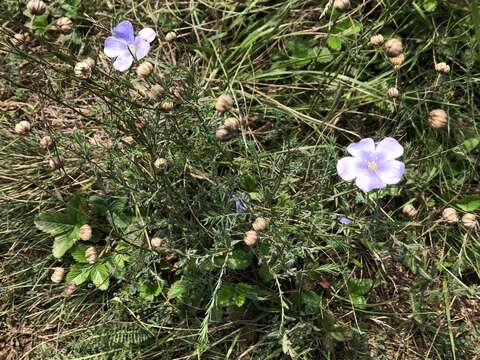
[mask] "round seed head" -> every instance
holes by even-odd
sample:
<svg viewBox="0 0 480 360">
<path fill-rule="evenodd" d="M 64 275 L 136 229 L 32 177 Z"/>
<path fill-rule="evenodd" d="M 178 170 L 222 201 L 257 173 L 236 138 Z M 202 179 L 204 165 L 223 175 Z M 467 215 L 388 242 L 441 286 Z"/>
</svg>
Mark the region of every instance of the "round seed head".
<svg viewBox="0 0 480 360">
<path fill-rule="evenodd" d="M 10 39 L 10 43 L 15 46 L 19 46 L 25 43 L 25 37 L 24 35 L 20 33 L 15 33 Z"/>
<path fill-rule="evenodd" d="M 18 122 L 15 126 L 15 131 L 17 134 L 21 134 L 23 135 L 28 133 L 31 129 L 31 127 L 30 122 L 29 122 L 25 120 Z"/>
<path fill-rule="evenodd" d="M 91 77 L 92 71 L 91 63 L 85 60 L 77 63 L 74 68 L 74 72 L 76 76 L 82 78 L 87 79 Z"/>
<path fill-rule="evenodd" d="M 73 23 L 72 20 L 67 17 L 62 17 L 58 19 L 57 20 L 55 24 L 57 29 L 62 32 L 65 33 L 67 33 L 71 31 L 73 27 Z"/>
<path fill-rule="evenodd" d="M 157 158 L 154 163 L 154 167 L 158 170 L 163 171 L 167 169 L 169 164 L 168 160 L 164 158 Z"/>
<path fill-rule="evenodd" d="M 174 103 L 171 101 L 167 101 L 169 100 L 162 102 L 161 106 L 164 111 L 168 112 L 172 111 L 174 107 Z"/>
<path fill-rule="evenodd" d="M 467 213 L 463 215 L 461 220 L 464 226 L 471 229 L 475 228 L 478 224 L 477 220 L 475 215 L 471 213 Z"/>
<path fill-rule="evenodd" d="M 253 230 L 254 230 L 257 232 L 261 232 L 265 231 L 267 227 L 267 223 L 266 219 L 262 217 L 257 217 L 259 218 L 256 218 L 252 225 Z"/>
<path fill-rule="evenodd" d="M 150 241 L 152 248 L 157 248 L 161 247 L 162 243 L 162 242 L 161 238 L 157 237 L 155 237 L 150 240 Z"/>
<path fill-rule="evenodd" d="M 170 43 L 176 40 L 178 36 L 176 32 L 175 31 L 172 31 L 168 32 L 165 36 L 165 41 Z"/>
<path fill-rule="evenodd" d="M 158 100 L 162 96 L 166 93 L 165 92 L 163 88 L 160 84 L 156 84 L 151 87 L 149 94 L 150 99 L 154 100 Z"/>
<path fill-rule="evenodd" d="M 403 53 L 403 46 L 402 41 L 396 38 L 394 38 L 389 40 L 385 43 L 385 51 L 389 57 L 396 57 Z"/>
<path fill-rule="evenodd" d="M 64 157 L 62 156 L 53 156 L 49 161 L 49 165 L 52 170 L 57 170 L 63 167 L 64 161 Z"/>
<path fill-rule="evenodd" d="M 63 279 L 65 271 L 64 268 L 60 267 L 56 267 L 55 269 L 54 267 L 54 271 L 51 277 L 51 281 L 54 283 L 60 283 Z"/>
<path fill-rule="evenodd" d="M 418 214 L 418 210 L 411 204 L 408 204 L 403 207 L 402 212 L 407 216 L 413 218 Z"/>
<path fill-rule="evenodd" d="M 384 38 L 383 35 L 379 34 L 376 34 L 370 38 L 370 44 L 376 47 L 377 47 L 381 46 L 384 42 Z"/>
<path fill-rule="evenodd" d="M 429 126 L 435 129 L 437 129 L 442 128 L 446 126 L 448 122 L 448 116 L 446 112 L 442 109 L 435 109 L 430 112 L 428 122 L 429 120 Z"/>
<path fill-rule="evenodd" d="M 397 68 L 398 67 L 400 67 L 405 61 L 405 56 L 402 52 L 401 54 L 395 57 L 390 57 L 389 60 L 392 65 Z"/>
<path fill-rule="evenodd" d="M 233 134 L 233 130 L 230 128 L 225 126 L 221 126 L 218 128 L 217 129 L 215 134 L 216 138 L 220 141 L 227 141 L 232 138 Z"/>
<path fill-rule="evenodd" d="M 459 219 L 456 210 L 452 208 L 447 208 L 442 212 L 442 216 L 443 220 L 450 224 L 452 224 L 458 222 Z"/>
<path fill-rule="evenodd" d="M 350 0 L 335 0 L 333 4 L 334 8 L 338 11 L 342 12 L 346 11 L 350 8 L 351 4 L 350 5 Z"/>
<path fill-rule="evenodd" d="M 222 94 L 217 100 L 215 105 L 215 109 L 220 112 L 225 112 L 231 110 L 232 106 L 233 106 L 234 102 L 231 96 L 227 94 Z"/>
<path fill-rule="evenodd" d="M 253 230 L 249 230 L 251 231 L 247 231 L 244 238 L 244 241 L 247 246 L 252 246 L 256 244 L 257 240 L 257 232 Z"/>
<path fill-rule="evenodd" d="M 435 65 L 435 70 L 440 74 L 448 74 L 450 71 L 450 66 L 444 62 L 441 62 Z"/>
<path fill-rule="evenodd" d="M 64 289 L 64 295 L 66 296 L 70 296 L 76 291 L 77 287 L 78 286 L 74 283 L 70 283 L 66 285 Z"/>
<path fill-rule="evenodd" d="M 152 73 L 154 67 L 152 66 L 154 65 L 149 62 L 145 61 L 139 65 L 136 71 L 138 76 L 142 78 L 144 78 L 148 76 Z"/>
<path fill-rule="evenodd" d="M 95 248 L 96 247 L 90 246 L 85 251 L 85 258 L 86 258 L 88 263 L 91 264 L 92 264 L 96 263 L 97 259 L 97 252 Z"/>
<path fill-rule="evenodd" d="M 51 137 L 47 135 L 43 137 L 42 138 L 40 141 L 40 146 L 43 148 L 47 149 L 51 147 L 53 145 L 53 141 Z"/>
<path fill-rule="evenodd" d="M 88 241 L 91 240 L 92 236 L 92 229 L 90 225 L 86 224 L 80 227 L 80 239 L 84 241 Z"/>
<path fill-rule="evenodd" d="M 45 11 L 47 6 L 46 5 L 43 1 L 39 0 L 32 0 L 27 3 L 26 7 L 28 11 L 29 12 L 33 15 L 42 15 Z"/>
<path fill-rule="evenodd" d="M 233 117 L 230 117 L 224 120 L 224 126 L 236 131 L 237 130 L 240 128 L 240 122 L 237 118 Z"/>
<path fill-rule="evenodd" d="M 391 98 L 398 98 L 400 94 L 400 93 L 397 87 L 391 87 L 387 92 L 388 97 Z"/>
</svg>

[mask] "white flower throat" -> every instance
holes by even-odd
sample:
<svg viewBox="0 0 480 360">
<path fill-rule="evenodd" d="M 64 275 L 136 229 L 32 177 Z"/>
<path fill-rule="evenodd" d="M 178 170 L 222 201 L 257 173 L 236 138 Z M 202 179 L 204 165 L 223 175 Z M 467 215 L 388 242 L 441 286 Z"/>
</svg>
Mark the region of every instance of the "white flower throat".
<svg viewBox="0 0 480 360">
<path fill-rule="evenodd" d="M 378 168 L 378 166 L 376 162 L 368 162 L 368 169 L 373 172 L 377 170 Z"/>
</svg>

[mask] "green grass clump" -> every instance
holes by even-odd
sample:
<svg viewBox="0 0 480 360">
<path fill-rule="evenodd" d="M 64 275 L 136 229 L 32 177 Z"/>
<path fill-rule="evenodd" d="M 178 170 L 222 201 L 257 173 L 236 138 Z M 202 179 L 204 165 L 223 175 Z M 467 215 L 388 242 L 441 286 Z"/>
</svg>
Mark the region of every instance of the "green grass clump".
<svg viewBox="0 0 480 360">
<path fill-rule="evenodd" d="M 352 1 L 349 12 L 335 11 L 332 1 L 255 1 L 141 2 L 64 0 L 49 3 L 45 14 L 33 16 L 25 8 L 27 2 L 7 1 L 1 4 L 0 137 L 0 280 L 0 357 L 48 359 L 379 359 L 474 359 L 479 356 L 480 260 L 479 228 L 460 221 L 450 224 L 442 218 L 443 209 L 454 208 L 460 220 L 467 212 L 477 216 L 480 208 L 479 144 L 480 12 L 474 1 Z M 337 177 L 336 164 L 348 144 L 369 137 L 379 140 L 391 135 L 405 147 L 406 173 L 401 183 L 366 194 Z M 137 77 L 135 63 L 127 73 L 116 72 L 102 50 L 111 28 L 126 18 L 139 30 L 145 25 L 155 29 L 158 35 L 146 60 L 155 66 L 151 76 Z M 369 44 L 374 34 L 403 40 L 405 62 L 393 67 L 382 46 Z M 243 240 L 257 217 L 268 219 L 266 230 L 258 231 L 256 243 L 247 245 Z M 429 127 L 429 112 L 441 108 L 449 115 L 445 128 Z M 238 130 L 227 129 L 230 139 L 219 139 L 216 131 L 232 116 L 241 124 Z M 74 65 L 89 57 L 95 60 L 91 76 L 79 77 Z M 215 111 L 215 102 L 222 93 L 231 95 L 234 105 L 226 112 Z M 66 16 L 73 21 L 72 29 L 60 33 L 55 21 Z M 16 122 L 29 120 L 32 130 L 22 135 L 14 132 Z M 54 269 L 63 267 L 66 273 L 60 284 L 50 281 Z M 446 61 L 451 70 L 446 75 L 435 72 L 435 64 Z M 244 196 L 245 211 L 237 213 L 234 197 Z M 81 229 L 88 224 L 93 231 L 90 240 L 81 239 Z M 40 139 L 48 134 L 54 141 L 51 147 L 40 146 Z M 411 203 L 418 212 L 411 217 L 401 209 Z M 398 87 L 399 97 L 389 98 L 388 89 Z M 164 41 L 170 30 L 178 35 L 173 42 Z M 349 216 L 351 225 L 339 224 L 338 217 Z"/>
</svg>

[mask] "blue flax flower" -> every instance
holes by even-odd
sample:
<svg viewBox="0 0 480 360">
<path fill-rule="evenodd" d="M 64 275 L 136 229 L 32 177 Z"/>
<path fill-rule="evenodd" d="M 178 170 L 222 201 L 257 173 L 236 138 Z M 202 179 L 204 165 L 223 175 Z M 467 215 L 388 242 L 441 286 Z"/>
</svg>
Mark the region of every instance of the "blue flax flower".
<svg viewBox="0 0 480 360">
<path fill-rule="evenodd" d="M 236 213 L 239 214 L 245 212 L 245 211 L 247 208 L 246 202 L 247 200 L 247 195 L 243 192 L 238 196 L 235 194 L 233 194 L 230 200 L 231 201 L 235 202 L 236 208 Z"/>
</svg>

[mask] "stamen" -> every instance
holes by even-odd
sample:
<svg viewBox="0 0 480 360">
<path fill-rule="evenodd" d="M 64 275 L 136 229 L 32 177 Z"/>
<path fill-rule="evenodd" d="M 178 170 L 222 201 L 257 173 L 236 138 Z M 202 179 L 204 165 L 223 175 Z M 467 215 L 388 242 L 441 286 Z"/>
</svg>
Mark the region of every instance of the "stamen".
<svg viewBox="0 0 480 360">
<path fill-rule="evenodd" d="M 376 171 L 378 169 L 378 165 L 374 162 L 369 162 L 368 165 L 368 169 L 372 171 Z"/>
</svg>

